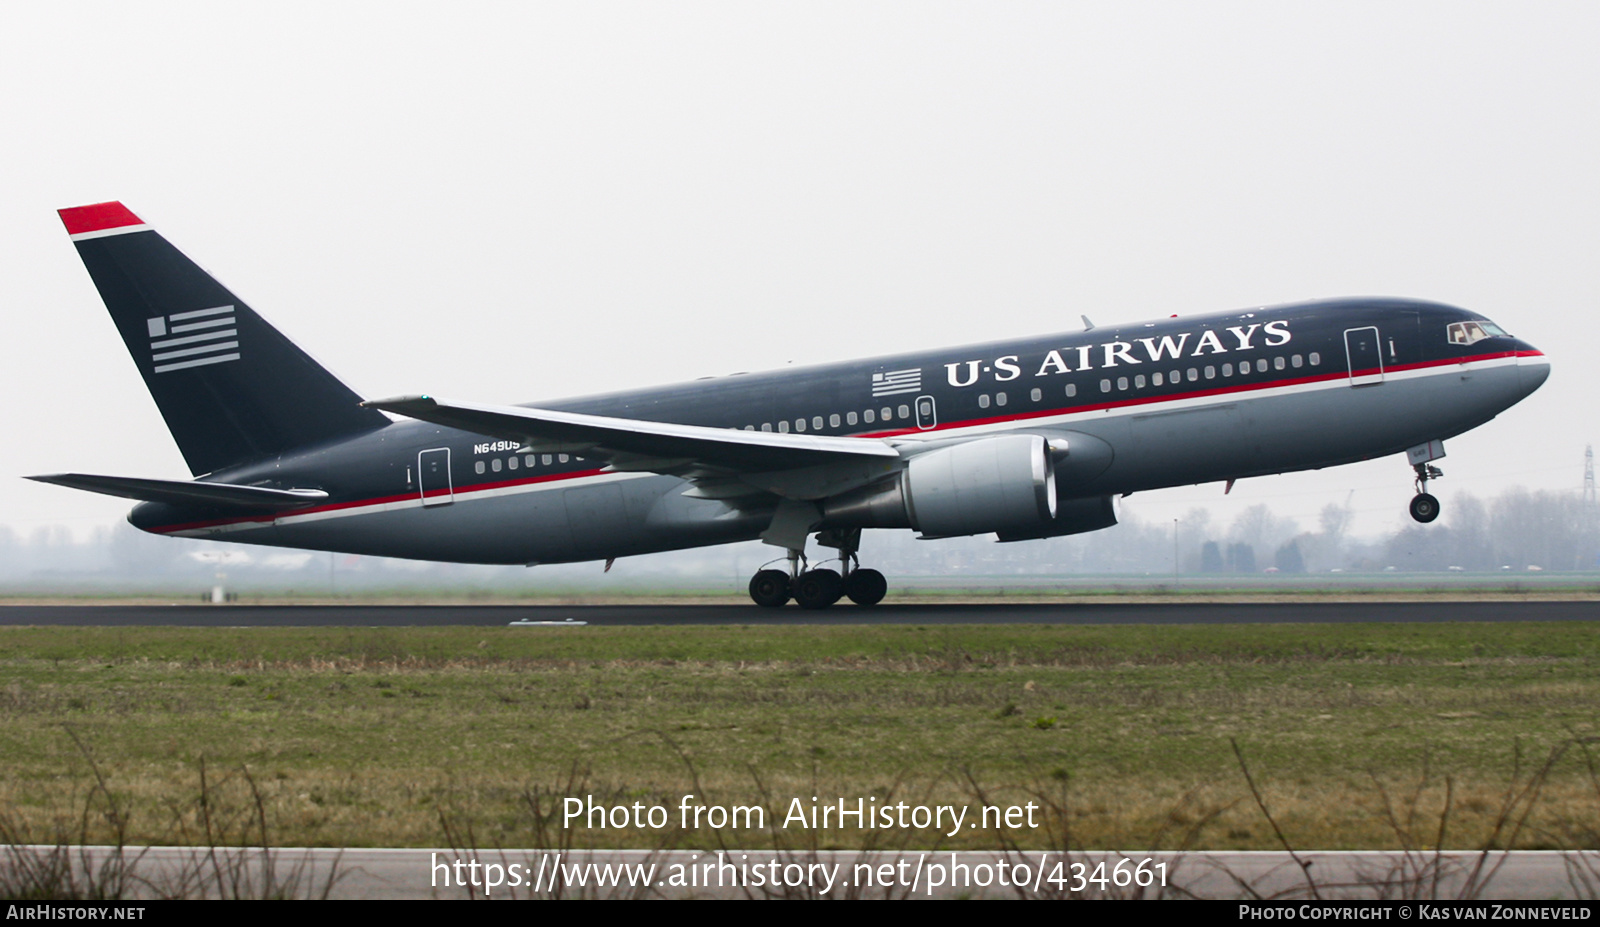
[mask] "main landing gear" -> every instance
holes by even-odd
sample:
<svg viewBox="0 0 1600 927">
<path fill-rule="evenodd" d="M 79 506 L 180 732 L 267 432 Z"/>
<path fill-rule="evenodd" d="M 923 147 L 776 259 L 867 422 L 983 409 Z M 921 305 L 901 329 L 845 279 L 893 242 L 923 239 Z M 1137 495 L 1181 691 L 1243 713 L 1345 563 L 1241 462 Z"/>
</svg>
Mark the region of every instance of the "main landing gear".
<svg viewBox="0 0 1600 927">
<path fill-rule="evenodd" d="M 1440 512 L 1440 504 L 1437 498 L 1426 491 L 1428 480 L 1441 478 L 1443 474 L 1441 469 L 1429 463 L 1416 463 L 1413 467 L 1416 474 L 1415 483 L 1417 493 L 1410 502 L 1409 510 L 1413 519 L 1420 523 L 1429 523 L 1435 520 Z"/>
<path fill-rule="evenodd" d="M 755 574 L 749 585 L 749 593 L 755 603 L 764 607 L 781 607 L 792 598 L 803 608 L 816 610 L 830 607 L 841 598 L 847 597 L 858 606 L 870 607 L 881 601 L 887 592 L 886 578 L 877 570 L 860 568 L 857 553 L 860 537 L 859 528 L 846 531 L 823 531 L 816 536 L 819 544 L 839 549 L 842 572 L 824 568 L 810 569 L 806 563 L 803 549 L 788 550 L 789 570 L 764 569 Z"/>
</svg>

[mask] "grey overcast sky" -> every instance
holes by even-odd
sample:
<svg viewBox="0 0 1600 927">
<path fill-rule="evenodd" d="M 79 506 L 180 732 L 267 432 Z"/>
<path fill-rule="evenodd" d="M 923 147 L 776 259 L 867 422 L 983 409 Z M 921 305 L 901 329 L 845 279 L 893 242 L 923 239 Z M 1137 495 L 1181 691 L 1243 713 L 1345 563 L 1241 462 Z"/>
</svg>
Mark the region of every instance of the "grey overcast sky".
<svg viewBox="0 0 1600 927">
<path fill-rule="evenodd" d="M 422 391 L 470 400 L 522 402 L 749 370 L 1076 329 L 1080 313 L 1106 323 L 1339 295 L 1402 294 L 1478 309 L 1550 354 L 1554 372 L 1543 390 L 1485 427 L 1447 443 L 1444 523 L 1453 493 L 1579 487 L 1584 445 L 1596 439 L 1593 365 L 1600 286 L 1600 4 L 1590 2 L 922 3 L 10 3 L 0 13 L 0 96 L 5 402 L 0 521 L 25 534 L 48 523 L 84 530 L 122 518 L 125 502 L 22 481 L 21 475 L 69 470 L 177 478 L 188 474 L 54 212 L 57 208 L 119 198 L 366 396 Z M 1312 528 L 1321 506 L 1351 499 L 1359 534 L 1399 525 L 1411 487 L 1405 462 L 1397 457 L 1323 472 L 1270 478 L 1135 496 L 1130 511 L 1166 520 L 1204 503 L 1221 519 L 1260 501 Z"/>
</svg>

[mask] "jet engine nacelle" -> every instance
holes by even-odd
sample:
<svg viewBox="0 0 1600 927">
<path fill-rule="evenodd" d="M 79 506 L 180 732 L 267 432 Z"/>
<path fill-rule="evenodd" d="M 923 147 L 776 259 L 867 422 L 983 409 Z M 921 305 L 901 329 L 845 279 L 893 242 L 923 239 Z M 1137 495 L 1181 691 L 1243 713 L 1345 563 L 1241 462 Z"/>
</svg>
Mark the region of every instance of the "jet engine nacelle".
<svg viewBox="0 0 1600 927">
<path fill-rule="evenodd" d="M 926 537 L 948 537 L 990 533 L 1022 533 L 1049 530 L 1058 515 L 1053 456 L 1046 439 L 1037 435 L 1001 435 L 943 447 L 912 457 L 897 479 L 868 486 L 823 502 L 824 523 L 831 527 L 912 527 Z"/>
<path fill-rule="evenodd" d="M 1063 500 L 1058 503 L 1057 517 L 1050 523 L 1031 529 L 998 532 L 1000 541 L 1006 542 L 1058 537 L 1108 528 L 1118 524 L 1118 511 L 1117 496 L 1107 495 Z"/>
</svg>

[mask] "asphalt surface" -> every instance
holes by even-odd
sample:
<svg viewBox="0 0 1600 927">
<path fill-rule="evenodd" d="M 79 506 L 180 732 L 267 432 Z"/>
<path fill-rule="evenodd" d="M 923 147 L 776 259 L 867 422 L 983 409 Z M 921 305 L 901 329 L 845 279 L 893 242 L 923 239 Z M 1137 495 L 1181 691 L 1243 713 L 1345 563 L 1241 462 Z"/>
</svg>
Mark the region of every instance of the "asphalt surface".
<svg viewBox="0 0 1600 927">
<path fill-rule="evenodd" d="M 582 622 L 594 626 L 791 624 L 795 625 L 868 624 L 903 625 L 964 624 L 1058 624 L 1099 625 L 1154 624 L 1262 624 L 1267 623 L 1600 621 L 1600 602 L 1575 601 L 1496 602 L 1492 601 L 1448 602 L 1173 603 L 1120 603 L 882 605 L 869 609 L 843 605 L 824 611 L 807 611 L 794 606 L 768 610 L 751 605 L 582 605 L 472 606 L 356 605 L 340 606 L 218 605 L 0 605 L 0 626 L 373 627 L 444 626 L 502 626 L 515 622 L 558 623 Z"/>
</svg>

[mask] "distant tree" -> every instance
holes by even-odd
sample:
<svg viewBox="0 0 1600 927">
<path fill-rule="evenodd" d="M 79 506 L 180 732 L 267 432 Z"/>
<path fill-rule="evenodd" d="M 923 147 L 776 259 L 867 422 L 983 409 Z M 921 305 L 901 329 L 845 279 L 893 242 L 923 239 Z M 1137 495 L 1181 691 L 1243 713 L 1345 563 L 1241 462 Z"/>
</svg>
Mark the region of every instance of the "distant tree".
<svg viewBox="0 0 1600 927">
<path fill-rule="evenodd" d="M 1321 533 L 1327 540 L 1336 541 L 1342 538 L 1349 526 L 1351 512 L 1343 505 L 1329 503 L 1322 508 L 1319 518 Z"/>
<path fill-rule="evenodd" d="M 1305 573 L 1305 567 L 1298 543 L 1294 540 L 1278 548 L 1274 556 L 1274 564 L 1281 573 Z"/>
<path fill-rule="evenodd" d="M 1220 546 L 1214 541 L 1208 541 L 1202 546 L 1201 553 L 1200 572 L 1205 573 L 1216 574 L 1224 572 L 1225 566 Z"/>
<path fill-rule="evenodd" d="M 1229 529 L 1229 540 L 1248 546 L 1253 549 L 1273 549 L 1298 534 L 1298 526 L 1293 519 L 1277 517 L 1264 503 L 1245 508 L 1235 519 Z"/>
<path fill-rule="evenodd" d="M 1239 542 L 1229 545 L 1227 558 L 1229 569 L 1235 573 L 1253 573 L 1257 572 L 1254 548 L 1250 544 Z"/>
</svg>

